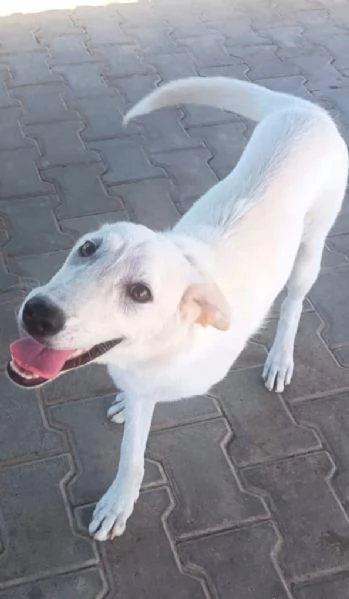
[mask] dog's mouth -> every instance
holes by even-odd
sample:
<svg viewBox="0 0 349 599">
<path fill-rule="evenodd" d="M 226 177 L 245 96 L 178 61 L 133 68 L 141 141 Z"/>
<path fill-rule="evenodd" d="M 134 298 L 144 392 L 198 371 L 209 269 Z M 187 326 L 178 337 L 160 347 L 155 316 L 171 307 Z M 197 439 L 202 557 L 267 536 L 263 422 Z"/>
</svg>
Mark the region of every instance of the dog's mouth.
<svg viewBox="0 0 349 599">
<path fill-rule="evenodd" d="M 112 349 L 122 341 L 122 338 L 112 340 L 98 344 L 88 349 L 80 350 L 56 350 L 47 347 L 30 337 L 20 339 L 11 344 L 10 348 L 11 358 L 7 365 L 7 372 L 11 380 L 18 385 L 22 387 L 29 388 L 37 387 L 53 380 L 62 373 L 81 367 L 95 360 Z"/>
</svg>

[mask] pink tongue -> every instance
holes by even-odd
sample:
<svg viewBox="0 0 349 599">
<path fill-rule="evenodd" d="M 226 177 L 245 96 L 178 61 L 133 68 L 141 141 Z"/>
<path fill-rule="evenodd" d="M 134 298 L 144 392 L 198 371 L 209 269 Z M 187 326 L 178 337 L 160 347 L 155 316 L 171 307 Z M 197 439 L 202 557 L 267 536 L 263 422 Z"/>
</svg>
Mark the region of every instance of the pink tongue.
<svg viewBox="0 0 349 599">
<path fill-rule="evenodd" d="M 46 379 L 52 379 L 56 377 L 62 369 L 66 360 L 75 352 L 70 350 L 58 350 L 50 349 L 42 345 L 38 342 L 31 338 L 24 338 L 18 340 L 11 344 L 10 349 L 11 355 L 14 361 L 22 368 L 28 372 Z"/>
</svg>

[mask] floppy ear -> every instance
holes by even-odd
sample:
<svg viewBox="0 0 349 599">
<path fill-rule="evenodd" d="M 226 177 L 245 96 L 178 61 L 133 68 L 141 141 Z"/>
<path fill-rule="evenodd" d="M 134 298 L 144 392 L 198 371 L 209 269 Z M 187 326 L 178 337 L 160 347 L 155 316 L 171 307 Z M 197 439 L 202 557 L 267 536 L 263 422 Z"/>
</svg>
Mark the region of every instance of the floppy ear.
<svg viewBox="0 0 349 599">
<path fill-rule="evenodd" d="M 184 318 L 205 326 L 212 326 L 221 330 L 227 330 L 230 325 L 230 309 L 223 295 L 219 289 L 215 284 L 204 284 L 199 283 L 190 285 L 185 292 L 181 300 L 180 309 L 181 314 Z"/>
</svg>

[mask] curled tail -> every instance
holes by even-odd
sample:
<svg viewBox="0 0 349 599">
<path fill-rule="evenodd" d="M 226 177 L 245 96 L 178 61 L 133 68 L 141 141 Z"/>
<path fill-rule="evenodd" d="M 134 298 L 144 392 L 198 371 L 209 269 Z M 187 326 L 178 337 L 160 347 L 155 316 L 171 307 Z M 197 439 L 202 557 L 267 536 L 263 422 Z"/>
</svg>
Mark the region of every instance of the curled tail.
<svg viewBox="0 0 349 599">
<path fill-rule="evenodd" d="M 226 77 L 191 77 L 189 78 L 176 80 L 164 85 L 152 92 L 137 103 L 126 115 L 124 119 L 124 124 L 137 117 L 161 108 L 187 103 L 203 105 L 219 108 L 233 112 L 256 121 L 260 121 L 272 113 L 289 108 L 308 108 L 319 109 L 313 104 L 300 98 L 283 93 L 272 91 L 262 86 L 253 83 Z"/>
</svg>

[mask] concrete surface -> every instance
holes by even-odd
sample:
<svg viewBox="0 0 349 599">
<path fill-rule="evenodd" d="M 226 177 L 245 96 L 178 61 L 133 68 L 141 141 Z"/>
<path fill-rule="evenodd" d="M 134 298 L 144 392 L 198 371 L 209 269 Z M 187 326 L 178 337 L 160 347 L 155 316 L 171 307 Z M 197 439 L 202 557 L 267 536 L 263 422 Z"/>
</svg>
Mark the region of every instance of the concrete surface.
<svg viewBox="0 0 349 599">
<path fill-rule="evenodd" d="M 349 209 L 347 203 L 329 239 L 321 276 L 304 309 L 296 351 L 296 373 L 292 384 L 282 396 L 268 394 L 261 385 L 261 368 L 275 328 L 276 306 L 270 326 L 257 335 L 224 382 L 203 399 L 157 408 L 148 448 L 144 489 L 124 537 L 98 547 L 85 533 L 92 507 L 114 476 L 122 430 L 106 421 L 105 413 L 114 393 L 103 369 L 90 368 L 63 377 L 38 393 L 23 393 L 10 384 L 2 370 L 0 398 L 0 599 L 349 599 Z M 0 241 L 3 247 L 0 268 L 0 361 L 4 367 L 10 342 L 17 336 L 14 310 L 30 286 L 52 275 L 76 237 L 106 220 L 130 219 L 160 228 L 176 221 L 196 197 L 232 169 L 250 133 L 251 125 L 234 115 L 207 109 L 184 108 L 155 114 L 124 130 L 120 119 L 127 108 L 159 82 L 196 73 L 234 75 L 317 100 L 327 107 L 342 124 L 345 137 L 349 135 L 349 4 L 333 0 L 254 1 L 212 0 L 142 0 L 132 3 L 0 18 Z"/>
</svg>

